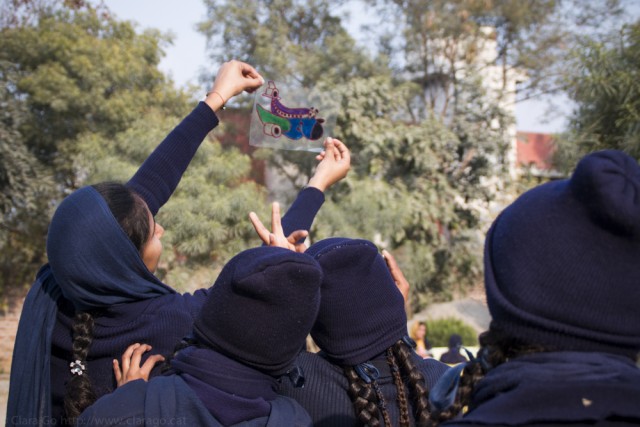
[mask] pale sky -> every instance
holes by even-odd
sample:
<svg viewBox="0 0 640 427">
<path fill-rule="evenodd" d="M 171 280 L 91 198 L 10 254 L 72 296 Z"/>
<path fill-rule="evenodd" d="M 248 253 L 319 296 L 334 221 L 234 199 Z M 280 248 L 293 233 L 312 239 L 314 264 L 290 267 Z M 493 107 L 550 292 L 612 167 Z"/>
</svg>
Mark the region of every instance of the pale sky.
<svg viewBox="0 0 640 427">
<path fill-rule="evenodd" d="M 174 36 L 174 44 L 165 48 L 166 55 L 160 64 L 161 70 L 169 74 L 180 87 L 189 84 L 199 85 L 198 78 L 201 70 L 211 67 L 216 68 L 208 70 L 212 75 L 216 70 L 219 64 L 208 64 L 205 55 L 206 38 L 195 30 L 197 22 L 204 20 L 206 15 L 203 0 L 105 0 L 105 3 L 118 18 L 137 22 L 139 31 L 146 28 L 155 28 L 165 32 L 171 32 Z M 565 124 L 565 119 L 562 114 L 556 114 L 551 122 L 547 123 L 543 122 L 543 115 L 547 105 L 545 102 L 528 101 L 518 103 L 516 110 L 517 131 L 522 131 L 550 133 L 563 131 Z M 356 28 L 360 25 L 354 22 L 349 28 Z"/>
</svg>

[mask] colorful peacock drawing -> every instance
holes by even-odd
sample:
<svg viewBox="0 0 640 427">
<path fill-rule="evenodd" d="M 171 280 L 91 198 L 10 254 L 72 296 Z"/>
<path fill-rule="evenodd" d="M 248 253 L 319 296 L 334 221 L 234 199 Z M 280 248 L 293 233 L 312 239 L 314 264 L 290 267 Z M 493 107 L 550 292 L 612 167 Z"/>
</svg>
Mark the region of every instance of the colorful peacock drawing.
<svg viewBox="0 0 640 427">
<path fill-rule="evenodd" d="M 267 135 L 277 138 L 283 135 L 289 139 L 296 140 L 304 137 L 310 140 L 316 140 L 322 137 L 324 131 L 323 128 L 324 119 L 316 117 L 319 111 L 315 108 L 289 108 L 283 105 L 280 100 L 279 91 L 273 81 L 269 81 L 266 89 L 262 96 L 271 99 L 269 111 L 259 104 L 255 105 L 259 117 L 263 125 L 263 132 Z"/>
</svg>

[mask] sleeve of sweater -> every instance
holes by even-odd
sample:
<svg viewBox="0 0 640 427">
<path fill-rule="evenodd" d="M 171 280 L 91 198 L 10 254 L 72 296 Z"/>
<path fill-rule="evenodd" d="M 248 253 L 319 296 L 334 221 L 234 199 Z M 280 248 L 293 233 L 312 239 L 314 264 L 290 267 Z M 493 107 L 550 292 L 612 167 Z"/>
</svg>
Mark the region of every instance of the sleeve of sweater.
<svg viewBox="0 0 640 427">
<path fill-rule="evenodd" d="M 174 128 L 145 161 L 132 178 L 128 181 L 127 185 L 135 190 L 146 202 L 151 212 L 155 216 L 160 208 L 166 203 L 176 188 L 193 157 L 207 134 L 218 125 L 219 121 L 212 109 L 205 102 L 200 102 L 192 112 L 182 120 L 180 124 Z"/>
<path fill-rule="evenodd" d="M 313 187 L 308 187 L 300 191 L 300 192 L 295 200 L 286 213 L 282 218 L 282 225 L 285 236 L 287 236 L 292 232 L 298 230 L 310 230 L 312 224 L 325 199 L 323 192 Z"/>
<path fill-rule="evenodd" d="M 77 419 L 77 426 L 119 426 L 144 425 L 145 413 L 144 413 L 147 384 L 145 381 L 140 379 L 127 383 L 110 393 L 103 396 L 86 409 Z"/>
</svg>

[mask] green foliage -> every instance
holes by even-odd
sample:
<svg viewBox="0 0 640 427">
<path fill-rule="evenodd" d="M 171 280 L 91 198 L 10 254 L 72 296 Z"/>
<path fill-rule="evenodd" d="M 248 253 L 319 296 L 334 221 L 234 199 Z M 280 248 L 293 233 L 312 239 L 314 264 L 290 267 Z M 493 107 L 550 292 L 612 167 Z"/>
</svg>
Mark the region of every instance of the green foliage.
<svg viewBox="0 0 640 427">
<path fill-rule="evenodd" d="M 0 98 L 2 104 L 0 178 L 3 221 L 0 230 L 1 275 L 0 289 L 3 293 L 11 287 L 21 287 L 32 280 L 39 264 L 45 262 L 44 239 L 52 208 L 65 194 L 79 186 L 107 180 L 127 181 L 157 145 L 191 108 L 185 94 L 177 90 L 158 68 L 163 44 L 170 40 L 155 30 L 137 34 L 131 23 L 115 21 L 103 7 L 95 8 L 87 3 L 64 3 L 53 0 L 48 3 L 12 3 L 14 16 L 0 30 L 0 75 L 3 81 Z M 223 149 L 215 139 L 203 143 L 170 202 L 162 209 L 156 219 L 167 228 L 164 240 L 165 249 L 159 274 L 177 282 L 178 288 L 193 290 L 193 283 L 209 287 L 219 266 L 239 251 L 259 243 L 247 218 L 248 212 L 255 211 L 267 217 L 264 189 L 248 180 L 251 160 L 236 149 Z M 185 276 L 187 271 L 194 271 L 192 279 Z"/>
<path fill-rule="evenodd" d="M 0 239 L 0 295 L 4 297 L 11 287 L 22 289 L 23 278 L 33 276 L 42 256 L 46 223 L 41 218 L 48 215 L 50 207 L 49 202 L 55 194 L 52 180 L 48 172 L 29 149 L 20 130 L 21 126 L 28 117 L 28 113 L 25 103 L 14 94 L 13 87 L 18 70 L 16 66 L 6 61 L 0 61 Z M 7 301 L 1 301 L 3 308 Z"/>
<path fill-rule="evenodd" d="M 182 113 L 185 107 L 186 97 L 175 90 L 157 67 L 162 54 L 161 45 L 169 40 L 157 32 L 150 31 L 138 36 L 131 23 L 117 21 L 89 6 L 81 9 L 54 8 L 37 16 L 37 24 L 0 28 L 0 59 L 18 65 L 19 73 L 13 82 L 16 89 L 15 96 L 24 99 L 30 113 L 20 129 L 30 150 L 46 165 L 55 168 L 55 173 L 72 188 L 77 185 L 76 178 L 69 169 L 69 158 L 78 153 L 73 141 L 78 134 L 89 132 L 110 136 L 127 128 L 152 106 L 174 114 Z"/>
<path fill-rule="evenodd" d="M 394 118 L 405 106 L 403 100 L 410 86 L 394 87 L 391 81 L 385 78 L 353 79 L 341 87 L 342 113 L 338 118 L 339 133 L 353 152 L 352 169 L 348 180 L 329 192 L 328 199 L 314 224 L 311 234 L 314 240 L 336 235 L 366 238 L 393 252 L 412 286 L 412 302 L 416 309 L 424 307 L 428 301 L 448 299 L 457 291 L 463 292 L 479 280 L 482 235 L 473 231 L 478 213 L 464 204 L 464 198 L 458 189 L 463 173 L 456 152 L 461 142 L 444 124 L 434 119 L 411 124 Z"/>
<path fill-rule="evenodd" d="M 365 52 L 357 48 L 339 18 L 333 13 L 347 1 L 310 0 L 244 0 L 240 1 L 218 0 L 204 0 L 207 7 L 207 19 L 199 24 L 199 29 L 210 40 L 221 41 L 211 45 L 209 53 L 216 62 L 233 58 L 242 59 L 259 66 L 261 72 L 265 77 L 275 79 L 285 76 L 308 86 L 322 80 L 336 83 L 357 75 L 365 76 L 385 72 L 376 68 Z"/>
<path fill-rule="evenodd" d="M 626 26 L 606 40 L 598 41 L 588 37 L 575 52 L 576 66 L 577 72 L 569 78 L 568 83 L 570 97 L 577 105 L 570 124 L 570 133 L 560 140 L 556 161 L 566 169 L 571 169 L 578 159 L 588 152 L 604 149 L 617 149 L 625 151 L 640 160 L 640 20 L 632 25 Z"/>
<path fill-rule="evenodd" d="M 433 320 L 429 320 L 427 323 L 428 329 L 427 337 L 432 346 L 437 347 L 448 347 L 449 337 L 453 334 L 461 335 L 463 346 L 478 346 L 478 335 L 474 328 L 457 318 L 451 317 Z"/>
</svg>

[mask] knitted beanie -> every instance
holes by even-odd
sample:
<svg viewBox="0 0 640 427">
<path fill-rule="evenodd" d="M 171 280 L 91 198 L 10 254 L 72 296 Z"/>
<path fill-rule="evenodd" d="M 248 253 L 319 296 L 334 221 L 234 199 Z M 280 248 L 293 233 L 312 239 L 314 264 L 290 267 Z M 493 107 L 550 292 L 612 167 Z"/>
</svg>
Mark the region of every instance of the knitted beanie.
<svg viewBox="0 0 640 427">
<path fill-rule="evenodd" d="M 485 245 L 485 279 L 487 300 L 492 319 L 491 327 L 532 344 L 539 344 L 554 350 L 602 351 L 635 357 L 640 347 L 640 168 L 636 160 L 618 151 L 608 150 L 590 154 L 580 161 L 570 179 L 546 183 L 523 194 L 500 214 L 488 232 Z"/>
<path fill-rule="evenodd" d="M 320 286 L 322 275 L 319 265 L 311 256 L 281 248 L 264 246 L 243 251 L 231 259 L 224 267 L 215 283 L 210 289 L 206 300 L 194 323 L 194 336 L 198 342 L 248 366 L 275 377 L 283 375 L 291 368 L 298 353 L 302 350 L 320 305 Z"/>
<path fill-rule="evenodd" d="M 373 243 L 365 240 L 342 238 L 330 238 L 318 242 L 309 247 L 306 252 L 317 260 L 322 268 L 324 276 L 321 288 L 321 304 L 317 319 L 310 333 L 316 343 L 334 362 L 345 365 L 354 365 L 365 362 L 381 353 L 407 334 L 407 321 L 404 305 L 404 300 L 391 275 L 385 261 Z"/>
</svg>

